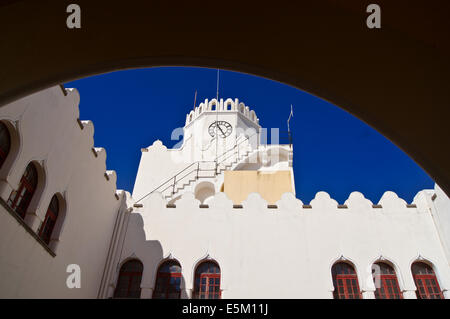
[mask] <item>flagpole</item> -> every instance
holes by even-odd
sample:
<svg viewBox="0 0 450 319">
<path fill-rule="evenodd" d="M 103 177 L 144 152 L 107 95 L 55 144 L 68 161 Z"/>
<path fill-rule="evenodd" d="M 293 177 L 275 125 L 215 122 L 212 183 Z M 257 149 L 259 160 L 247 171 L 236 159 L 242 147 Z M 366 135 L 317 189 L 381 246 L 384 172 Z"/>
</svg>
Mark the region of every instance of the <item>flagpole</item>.
<svg viewBox="0 0 450 319">
<path fill-rule="evenodd" d="M 290 127 L 290 120 L 292 116 L 293 118 L 293 107 L 291 103 L 291 111 L 289 117 L 287 121 L 288 131 L 288 135 L 290 147 L 292 148 L 292 141 Z"/>
<path fill-rule="evenodd" d="M 216 146 L 216 157 L 215 162 L 216 162 L 215 166 L 216 166 L 215 172 L 217 175 L 218 161 L 218 119 L 219 103 L 218 98 L 219 100 L 219 73 L 220 69 L 217 69 L 216 91 L 216 123 L 215 128 Z"/>
<path fill-rule="evenodd" d="M 194 103 L 194 107 L 193 105 L 194 111 L 195 113 L 196 101 L 197 93 L 197 89 L 195 92 Z"/>
</svg>

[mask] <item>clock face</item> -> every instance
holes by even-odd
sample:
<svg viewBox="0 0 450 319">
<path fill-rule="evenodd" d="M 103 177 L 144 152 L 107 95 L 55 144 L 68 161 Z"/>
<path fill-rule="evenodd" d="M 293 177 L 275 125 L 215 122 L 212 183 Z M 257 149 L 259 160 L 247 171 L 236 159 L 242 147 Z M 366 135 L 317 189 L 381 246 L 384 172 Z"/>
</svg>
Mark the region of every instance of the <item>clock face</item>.
<svg viewBox="0 0 450 319">
<path fill-rule="evenodd" d="M 214 121 L 209 127 L 208 131 L 211 136 L 214 137 L 217 129 L 218 135 L 218 136 L 224 138 L 228 137 L 231 133 L 232 132 L 232 128 L 231 124 L 225 121 Z"/>
</svg>

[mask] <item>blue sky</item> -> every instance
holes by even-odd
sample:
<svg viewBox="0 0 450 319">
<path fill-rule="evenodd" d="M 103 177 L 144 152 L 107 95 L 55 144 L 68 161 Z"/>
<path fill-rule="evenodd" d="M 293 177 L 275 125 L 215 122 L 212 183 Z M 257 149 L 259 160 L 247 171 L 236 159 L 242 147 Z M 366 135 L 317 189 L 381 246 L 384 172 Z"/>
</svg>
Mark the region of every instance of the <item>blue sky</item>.
<svg viewBox="0 0 450 319">
<path fill-rule="evenodd" d="M 386 190 L 394 191 L 409 203 L 418 191 L 425 188 L 433 188 L 434 182 L 419 166 L 402 151 L 376 131 L 347 112 L 315 96 L 278 82 L 241 73 L 220 70 L 220 98 L 238 98 L 256 112 L 262 127 L 287 130 L 286 122 L 290 112 L 290 105 L 294 104 L 294 116 L 291 121 L 294 150 L 294 171 L 297 197 L 308 204 L 318 191 L 326 191 L 342 205 L 352 191 L 359 191 L 376 204 Z M 107 154 L 107 168 L 118 172 L 117 188 L 132 191 L 141 154 L 140 149 L 151 145 L 157 138 L 170 148 L 179 141 L 171 141 L 171 132 L 175 128 L 184 126 L 186 114 L 193 108 L 195 90 L 197 90 L 197 102 L 216 97 L 217 70 L 200 68 L 165 67 L 119 71 L 69 82 L 64 86 L 77 88 L 80 93 L 80 120 L 93 120 L 95 131 L 95 147 L 105 147 Z"/>
</svg>

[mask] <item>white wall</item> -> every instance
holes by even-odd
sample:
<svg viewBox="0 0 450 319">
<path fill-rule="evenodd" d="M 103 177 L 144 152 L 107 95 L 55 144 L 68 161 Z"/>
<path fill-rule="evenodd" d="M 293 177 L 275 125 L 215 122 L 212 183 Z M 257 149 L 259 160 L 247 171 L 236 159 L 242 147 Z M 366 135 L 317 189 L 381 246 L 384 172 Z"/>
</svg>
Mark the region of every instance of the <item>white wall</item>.
<svg viewBox="0 0 450 319">
<path fill-rule="evenodd" d="M 167 208 L 160 194 L 153 194 L 143 201 L 143 207 L 133 214 L 133 221 L 129 225 L 121 261 L 133 256 L 139 258 L 144 264 L 142 297 L 151 298 L 157 268 L 164 258 L 176 258 L 182 266 L 184 297 L 188 297 L 193 286 L 194 269 L 198 262 L 209 256 L 219 263 L 222 273 L 222 298 L 332 298 L 333 287 L 331 273 L 332 264 L 341 258 L 351 261 L 356 267 L 360 287 L 365 298 L 373 298 L 374 287 L 371 275 L 372 262 L 385 259 L 393 263 L 396 269 L 400 287 L 404 292 L 406 298 L 415 298 L 415 287 L 410 268 L 412 263 L 423 258 L 432 263 L 436 271 L 441 288 L 445 290 L 450 287 L 450 270 L 431 215 L 419 199 L 423 196 L 429 196 L 424 191 L 415 196 L 419 203 L 416 207 L 410 207 L 394 193 L 386 191 L 379 203 L 383 208 L 373 208 L 372 203 L 357 192 L 352 193 L 346 202 L 347 208 L 338 208 L 338 203 L 323 192 L 319 192 L 311 202 L 312 208 L 304 208 L 302 202 L 289 193 L 285 193 L 275 209 L 269 209 L 266 202 L 257 194 L 251 193 L 241 209 L 233 208 L 232 203 L 223 192 L 208 201 L 209 208 L 199 208 L 200 202 L 190 193 L 186 193 L 176 204 L 176 208 Z"/>
<path fill-rule="evenodd" d="M 432 195 L 428 200 L 431 209 L 430 210 L 432 214 L 440 237 L 442 244 L 445 249 L 449 266 L 450 268 L 450 199 L 440 187 L 436 183 L 434 191 L 435 196 Z"/>
<path fill-rule="evenodd" d="M 116 194 L 116 176 L 114 171 L 105 171 L 106 152 L 102 149 L 93 150 L 94 125 L 90 122 L 77 123 L 79 95 L 76 90 L 70 88 L 65 96 L 60 86 L 56 86 L 11 103 L 0 108 L 0 120 L 8 122 L 11 127 L 15 127 L 20 138 L 18 151 L 11 167 L 0 170 L 0 195 L 3 200 L 7 200 L 12 189 L 16 189 L 27 164 L 33 160 L 42 166 L 45 176 L 41 196 L 34 196 L 25 219 L 32 231 L 36 232 L 45 215 L 52 196 L 59 192 L 64 199 L 66 207 L 66 215 L 59 238 L 53 238 L 50 247 L 56 255 L 52 256 L 4 207 L 0 205 L 0 298 L 96 298 L 98 293 L 115 220 L 124 197 L 121 191 Z M 81 289 L 67 289 L 66 280 L 69 275 L 66 271 L 67 264 L 78 264 L 81 268 Z"/>
<path fill-rule="evenodd" d="M 374 261 L 387 259 L 395 266 L 400 286 L 407 298 L 415 298 L 415 288 L 410 268 L 414 260 L 426 260 L 433 265 L 445 296 L 449 299 L 450 271 L 447 256 L 450 239 L 449 199 L 439 188 L 419 192 L 410 206 L 393 192 L 386 192 L 378 203 L 382 208 L 375 208 L 361 193 L 353 192 L 345 203 L 348 208 L 338 208 L 337 202 L 323 192 L 318 192 L 309 209 L 291 193 L 285 193 L 274 210 L 257 194 L 250 194 L 242 208 L 235 208 L 223 192 L 205 200 L 209 207 L 202 209 L 192 193 L 187 192 L 177 201 L 175 208 L 168 208 L 160 193 L 155 193 L 142 201 L 143 208 L 132 208 L 136 198 L 186 166 L 169 160 L 178 151 L 183 158 L 183 150 L 168 150 L 158 141 L 143 154 L 134 191 L 134 199 L 127 193 L 116 190 L 116 174 L 105 169 L 106 151 L 94 146 L 94 127 L 90 121 L 79 122 L 79 93 L 72 88 L 65 93 L 57 86 L 0 107 L 0 119 L 10 128 L 13 142 L 11 151 L 0 171 L 0 198 L 5 202 L 12 190 L 17 188 L 26 166 L 32 160 L 42 168 L 40 172 L 45 177 L 30 205 L 24 223 L 20 222 L 0 204 L 0 298 L 108 298 L 113 294 L 120 266 L 131 257 L 143 261 L 142 298 L 151 298 L 157 267 L 167 258 L 177 258 L 183 269 L 182 298 L 188 298 L 191 294 L 195 266 L 207 257 L 219 262 L 222 274 L 222 298 L 331 298 L 333 289 L 331 271 L 332 264 L 339 259 L 350 260 L 356 267 L 360 286 L 365 298 L 372 298 L 374 289 L 371 277 L 371 266 Z M 50 200 L 56 192 L 64 199 L 65 218 L 60 231 L 47 246 L 33 236 L 45 216 Z M 81 268 L 81 289 L 68 289 L 66 266 L 77 263 Z"/>
</svg>

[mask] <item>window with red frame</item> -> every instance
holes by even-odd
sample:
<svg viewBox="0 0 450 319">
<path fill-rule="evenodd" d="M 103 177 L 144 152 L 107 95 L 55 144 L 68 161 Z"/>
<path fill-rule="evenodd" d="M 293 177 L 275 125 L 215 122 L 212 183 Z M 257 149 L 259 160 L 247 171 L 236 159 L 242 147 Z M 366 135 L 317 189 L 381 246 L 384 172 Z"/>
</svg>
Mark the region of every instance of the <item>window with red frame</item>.
<svg viewBox="0 0 450 319">
<path fill-rule="evenodd" d="M 437 280 L 436 276 L 432 267 L 425 263 L 421 262 L 415 262 L 412 266 L 412 272 L 415 283 L 417 288 L 416 293 L 418 299 L 444 299 L 443 295 Z"/>
<path fill-rule="evenodd" d="M 360 299 L 361 297 L 357 276 L 353 266 L 344 262 L 340 262 L 333 265 L 332 269 L 332 273 L 334 289 L 333 295 L 335 299 Z"/>
<path fill-rule="evenodd" d="M 158 269 L 156 280 L 155 289 L 153 295 L 153 299 L 180 299 L 181 290 L 180 288 L 182 275 L 181 274 L 181 267 L 178 262 L 174 260 L 170 260 L 163 263 Z"/>
<path fill-rule="evenodd" d="M 389 265 L 385 263 L 381 262 L 376 262 L 372 267 L 372 273 L 376 289 L 375 294 L 375 299 L 402 299 L 403 297 L 401 292 L 399 286 L 396 274 L 394 269 Z"/>
<path fill-rule="evenodd" d="M 143 268 L 143 264 L 138 260 L 131 260 L 123 264 L 121 267 L 117 284 L 114 295 L 114 298 L 140 298 L 141 290 L 140 286 L 142 277 Z"/>
<path fill-rule="evenodd" d="M 11 144 L 11 139 L 10 134 L 8 129 L 4 123 L 0 122 L 0 168 L 1 168 L 7 157 L 9 153 Z"/>
<path fill-rule="evenodd" d="M 33 163 L 29 163 L 26 169 L 24 174 L 21 179 L 19 187 L 17 191 L 12 191 L 10 196 L 7 202 L 10 207 L 23 218 L 24 218 L 27 210 L 32 198 L 38 183 L 38 174 L 35 166 Z"/>
<path fill-rule="evenodd" d="M 221 295 L 220 286 L 220 269 L 218 265 L 214 262 L 207 261 L 200 264 L 197 268 L 195 274 L 194 289 L 194 293 L 193 297 L 197 299 L 219 299 Z"/>
<path fill-rule="evenodd" d="M 56 195 L 55 194 L 52 198 L 45 217 L 43 223 L 42 223 L 39 231 L 39 235 L 46 244 L 49 244 L 58 215 L 59 211 L 59 203 L 58 199 Z"/>
</svg>

